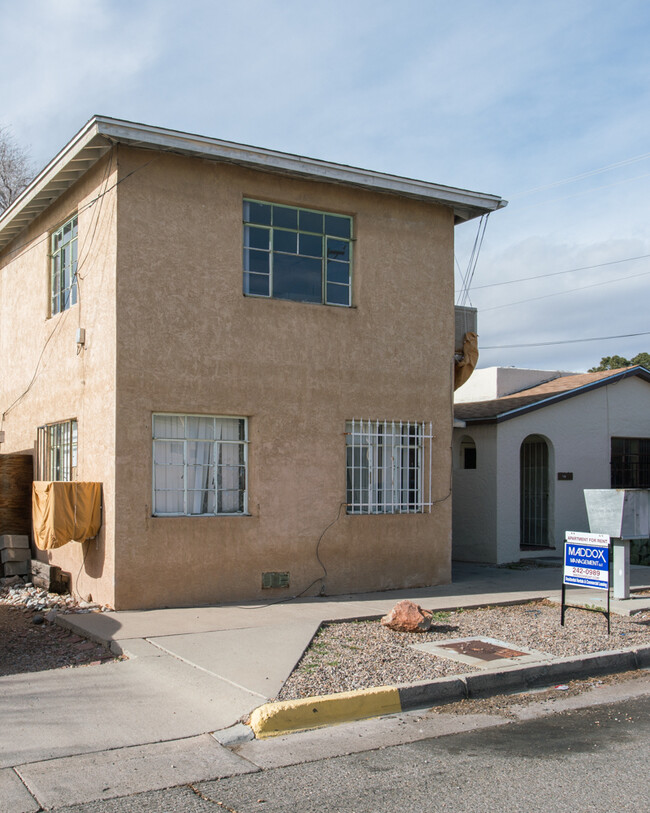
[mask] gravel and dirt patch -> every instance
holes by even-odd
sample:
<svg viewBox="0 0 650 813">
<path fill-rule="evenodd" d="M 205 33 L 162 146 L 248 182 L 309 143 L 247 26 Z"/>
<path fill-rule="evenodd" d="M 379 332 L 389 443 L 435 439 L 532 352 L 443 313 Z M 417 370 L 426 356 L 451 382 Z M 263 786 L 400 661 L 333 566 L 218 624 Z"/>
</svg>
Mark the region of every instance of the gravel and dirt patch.
<svg viewBox="0 0 650 813">
<path fill-rule="evenodd" d="M 53 622 L 52 610 L 63 613 L 97 611 L 90 604 L 77 602 L 69 596 L 65 597 L 32 587 L 21 582 L 0 587 L 0 676 L 28 673 L 68 667 L 95 666 L 118 659 L 105 647 L 80 637 Z"/>
<path fill-rule="evenodd" d="M 560 658 L 650 644 L 650 612 L 631 617 L 611 616 L 611 636 L 607 635 L 606 622 L 602 614 L 571 609 L 567 610 L 564 628 L 560 626 L 560 607 L 548 601 L 520 605 L 491 607 L 434 614 L 431 631 L 419 633 L 400 633 L 384 627 L 377 621 L 333 623 L 323 625 L 278 696 L 279 701 L 385 685 L 394 685 L 478 671 L 455 661 L 412 649 L 410 644 L 479 636 L 493 638 L 516 647 L 537 650 Z"/>
<path fill-rule="evenodd" d="M 473 699 L 466 698 L 455 702 L 444 704 L 431 708 L 431 713 L 442 714 L 492 714 L 517 719 L 516 709 L 536 703 L 553 702 L 568 697 L 576 696 L 592 689 L 647 678 L 647 670 L 632 670 L 626 672 L 574 680 L 545 689 L 538 689 Z"/>
</svg>

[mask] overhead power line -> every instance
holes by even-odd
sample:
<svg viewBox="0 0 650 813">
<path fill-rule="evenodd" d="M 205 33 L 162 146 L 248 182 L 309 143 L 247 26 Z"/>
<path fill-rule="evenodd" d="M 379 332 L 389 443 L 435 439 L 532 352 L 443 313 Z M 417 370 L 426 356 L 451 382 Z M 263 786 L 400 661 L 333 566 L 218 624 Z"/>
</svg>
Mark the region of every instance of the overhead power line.
<svg viewBox="0 0 650 813">
<path fill-rule="evenodd" d="M 649 275 L 650 271 L 647 271 L 636 274 L 596 283 L 581 286 L 540 296 L 503 304 L 481 309 L 483 313 L 515 305 L 523 304 L 569 293 L 576 292 L 595 287 L 597 287 Z"/>
<path fill-rule="evenodd" d="M 605 172 L 650 158 L 650 153 L 646 153 L 641 155 L 588 171 L 571 177 L 529 189 L 509 197 L 511 201 L 522 197 L 542 191 L 578 181 Z"/>
<path fill-rule="evenodd" d="M 643 178 L 649 177 L 650 173 L 644 173 L 633 176 L 597 186 L 587 188 L 575 193 L 529 203 L 525 203 L 512 208 L 518 211 L 524 209 L 533 208 L 539 206 L 553 204 L 559 201 L 566 200 L 593 193 L 598 190 L 604 189 L 630 182 Z"/>
<path fill-rule="evenodd" d="M 480 217 L 474 244 L 472 250 L 465 275 L 461 275 L 462 288 L 459 295 L 458 304 L 463 306 L 470 302 L 469 293 L 473 280 L 487 226 L 489 213 Z"/>
<path fill-rule="evenodd" d="M 534 280 L 571 273 L 584 270 L 589 270 L 621 263 L 642 259 L 649 258 L 650 254 L 638 255 L 640 256 L 626 258 L 593 265 L 578 267 L 561 271 L 520 278 L 482 285 L 473 287 L 475 291 L 481 289 L 506 285 L 530 280 Z"/>
<path fill-rule="evenodd" d="M 608 336 L 594 337 L 579 339 L 568 339 L 557 341 L 553 341 L 533 343 L 522 343 L 494 346 L 480 346 L 480 350 L 509 349 L 522 347 L 536 347 L 558 345 L 615 339 L 641 336 L 646 335 L 650 335 L 650 331 L 641 332 Z"/>
</svg>

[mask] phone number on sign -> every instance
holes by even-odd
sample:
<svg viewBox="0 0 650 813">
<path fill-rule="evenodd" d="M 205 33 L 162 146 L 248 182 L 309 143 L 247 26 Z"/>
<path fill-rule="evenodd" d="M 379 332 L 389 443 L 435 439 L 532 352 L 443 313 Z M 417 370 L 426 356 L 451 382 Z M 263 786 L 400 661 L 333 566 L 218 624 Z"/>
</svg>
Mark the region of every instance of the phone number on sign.
<svg viewBox="0 0 650 813">
<path fill-rule="evenodd" d="M 577 567 L 573 567 L 572 570 L 573 575 L 592 576 L 599 577 L 603 571 L 595 569 L 588 569 Z"/>
</svg>

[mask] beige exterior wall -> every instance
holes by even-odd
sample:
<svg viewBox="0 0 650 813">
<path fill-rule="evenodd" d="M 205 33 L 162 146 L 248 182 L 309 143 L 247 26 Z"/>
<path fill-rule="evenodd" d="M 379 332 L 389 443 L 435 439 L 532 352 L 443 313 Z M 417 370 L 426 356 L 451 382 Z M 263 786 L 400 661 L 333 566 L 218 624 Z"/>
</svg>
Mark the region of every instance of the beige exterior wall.
<svg viewBox="0 0 650 813">
<path fill-rule="evenodd" d="M 4 418 L 5 452 L 33 451 L 38 425 L 77 418 L 79 427 L 78 478 L 103 484 L 103 527 L 97 540 L 37 554 L 71 574 L 74 592 L 119 608 L 184 605 L 319 592 L 325 566 L 324 590 L 329 594 L 444 583 L 450 580 L 451 528 L 450 469 L 453 326 L 453 215 L 444 207 L 336 185 L 295 179 L 234 166 L 119 146 L 69 190 L 0 255 L 0 351 L 3 362 L 0 409 L 4 410 L 27 389 L 26 393 Z M 242 294 L 242 198 L 249 197 L 354 216 L 353 308 L 344 308 L 247 297 Z M 152 414 L 157 412 L 244 416 L 249 424 L 249 517 L 152 517 Z M 353 418 L 433 421 L 432 513 L 352 517 L 346 514 L 345 421 Z M 79 304 L 49 319 L 49 234 L 79 211 Z M 290 588 L 261 591 L 262 571 L 290 571 Z M 78 355 L 74 337 L 78 326 L 86 329 L 86 346 Z"/>
<path fill-rule="evenodd" d="M 114 604 L 114 547 L 115 321 L 115 251 L 116 163 L 111 153 L 56 202 L 0 254 L 0 352 L 2 375 L 0 382 L 0 411 L 5 412 L 16 399 L 21 399 L 4 415 L 5 440 L 1 452 L 33 452 L 39 425 L 77 418 L 79 430 L 78 455 L 78 479 L 103 483 L 103 526 L 97 539 L 83 546 L 71 543 L 51 552 L 38 552 L 38 558 L 56 564 L 71 575 L 73 587 L 78 594 Z M 79 212 L 79 302 L 60 315 L 49 318 L 50 233 Z M 78 355 L 75 340 L 77 327 L 86 328 L 86 346 Z M 106 189 L 106 194 L 94 201 Z"/>
<path fill-rule="evenodd" d="M 450 498 L 451 372 L 453 345 L 453 221 L 451 209 L 331 184 L 303 181 L 228 165 L 119 147 L 119 177 L 141 168 L 118 188 L 116 382 L 115 605 L 124 608 L 192 604 L 297 594 L 324 574 L 316 557 L 318 542 L 346 499 L 344 421 L 354 418 L 433 420 L 433 498 L 441 501 L 428 514 L 385 516 L 347 516 L 343 507 L 320 542 L 318 553 L 327 570 L 325 589 L 328 594 L 440 583 L 450 580 Z M 353 309 L 247 297 L 242 294 L 242 199 L 247 196 L 354 216 Z M 242 416 L 249 419 L 249 517 L 152 517 L 152 414 L 157 412 Z M 261 590 L 262 571 L 290 571 L 289 590 Z"/>
</svg>

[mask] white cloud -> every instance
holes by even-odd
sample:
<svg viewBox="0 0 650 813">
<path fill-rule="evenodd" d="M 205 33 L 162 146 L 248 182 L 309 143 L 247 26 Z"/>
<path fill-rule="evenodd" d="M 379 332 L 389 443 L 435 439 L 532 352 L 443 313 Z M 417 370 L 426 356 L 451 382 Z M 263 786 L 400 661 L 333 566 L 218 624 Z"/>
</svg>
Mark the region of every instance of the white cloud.
<svg viewBox="0 0 650 813">
<path fill-rule="evenodd" d="M 0 40 L 4 64 L 12 66 L 2 77 L 3 116 L 21 138 L 30 142 L 39 161 L 44 164 L 93 113 L 103 112 L 96 107 L 113 100 L 128 89 L 132 81 L 159 56 L 161 47 L 155 15 L 148 14 L 154 6 L 151 2 L 129 4 L 107 0 L 33 0 L 22 4 L 5 4 Z"/>
<path fill-rule="evenodd" d="M 249 0 L 245 3 L 207 0 L 26 0 L 21 4 L 0 0 L 0 43 L 5 69 L 0 79 L 0 123 L 12 125 L 19 141 L 32 144 L 35 159 L 45 164 L 93 113 L 102 113 L 513 197 L 509 208 L 492 215 L 476 274 L 476 285 L 650 252 L 650 227 L 647 216 L 650 158 L 519 198 L 516 194 L 647 153 L 650 124 L 650 5 L 644 0 L 594 4 L 591 0 L 507 0 L 497 3 L 463 0 L 453 4 L 423 0 L 323 0 L 316 5 L 299 0 Z M 645 306 L 650 279 L 640 278 L 480 314 L 481 341 L 496 345 L 528 340 L 635 332 L 647 325 Z M 616 346 L 585 345 L 497 352 L 490 356 L 526 366 L 571 356 L 571 367 L 589 366 L 606 353 L 634 354 L 650 345 L 644 337 Z M 539 281 L 476 291 L 472 298 L 481 307 L 547 294 L 550 282 Z M 476 224 L 457 229 L 457 254 L 462 265 L 468 260 Z M 550 279 L 559 291 L 573 284 L 573 275 Z M 581 281 L 602 279 L 606 269 L 580 277 Z"/>
</svg>

